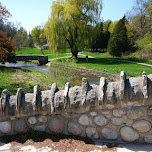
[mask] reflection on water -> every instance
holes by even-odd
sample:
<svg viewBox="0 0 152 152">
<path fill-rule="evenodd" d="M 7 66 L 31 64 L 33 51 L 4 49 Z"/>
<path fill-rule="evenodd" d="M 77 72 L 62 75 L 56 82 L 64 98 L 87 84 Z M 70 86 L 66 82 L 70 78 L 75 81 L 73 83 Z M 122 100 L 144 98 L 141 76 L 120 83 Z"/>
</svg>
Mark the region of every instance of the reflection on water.
<svg viewBox="0 0 152 152">
<path fill-rule="evenodd" d="M 53 77 L 58 77 L 60 79 L 64 80 L 66 82 L 71 82 L 69 83 L 73 86 L 74 85 L 81 85 L 81 82 L 83 77 L 87 78 L 90 84 L 99 84 L 100 79 L 101 78 L 92 74 L 87 74 L 83 72 L 78 71 L 78 70 L 66 68 L 67 67 L 62 68 L 64 67 L 54 66 L 56 67 L 52 66 L 51 67 L 45 66 L 44 65 L 42 66 L 28 67 L 28 69 L 30 69 L 38 71 L 52 76 Z"/>
<path fill-rule="evenodd" d="M 34 67 L 39 65 L 35 64 L 31 64 L 21 63 L 16 62 L 18 63 L 10 63 L 6 62 L 5 64 L 1 64 L 0 62 L 0 65 L 5 65 L 7 67 L 13 67 L 17 68 L 26 67 Z"/>
<path fill-rule="evenodd" d="M 79 71 L 74 69 L 70 69 L 65 67 L 63 68 L 64 67 L 55 66 L 55 67 L 53 66 L 49 67 L 44 65 L 40 66 L 39 66 L 36 64 L 19 63 L 5 63 L 5 66 L 8 67 L 22 68 L 23 67 L 34 70 L 44 73 L 48 75 L 48 74 L 52 76 L 53 77 L 58 77 L 60 79 L 64 80 L 66 82 L 70 82 L 71 85 L 81 85 L 82 78 L 84 77 L 88 79 L 90 85 L 91 84 L 99 84 L 100 77 L 96 76 L 92 74 L 89 74 L 82 72 Z M 0 65 L 2 65 L 1 63 Z"/>
</svg>

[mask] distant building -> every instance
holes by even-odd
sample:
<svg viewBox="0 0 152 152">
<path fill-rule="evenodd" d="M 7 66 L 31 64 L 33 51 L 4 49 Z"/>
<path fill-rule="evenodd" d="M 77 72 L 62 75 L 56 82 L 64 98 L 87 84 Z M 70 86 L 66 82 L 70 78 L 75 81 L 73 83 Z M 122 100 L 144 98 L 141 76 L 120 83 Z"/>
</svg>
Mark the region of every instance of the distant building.
<svg viewBox="0 0 152 152">
<path fill-rule="evenodd" d="M 44 49 L 48 49 L 49 47 L 49 45 L 47 44 L 45 44 L 42 46 Z"/>
</svg>

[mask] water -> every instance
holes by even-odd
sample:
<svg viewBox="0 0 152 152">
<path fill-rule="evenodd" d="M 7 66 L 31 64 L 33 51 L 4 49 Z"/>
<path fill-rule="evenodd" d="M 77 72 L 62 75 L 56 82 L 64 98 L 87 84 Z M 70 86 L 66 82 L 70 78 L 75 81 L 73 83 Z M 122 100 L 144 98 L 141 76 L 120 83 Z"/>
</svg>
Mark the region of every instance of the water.
<svg viewBox="0 0 152 152">
<path fill-rule="evenodd" d="M 83 72 L 78 71 L 78 70 L 60 67 L 58 66 L 52 67 L 44 66 L 46 65 L 39 66 L 36 64 L 20 63 L 5 63 L 6 68 L 7 67 L 22 68 L 24 68 L 22 67 L 29 69 L 30 69 L 41 72 L 45 74 L 50 74 L 54 77 L 56 75 L 61 79 L 66 80 L 64 81 L 69 82 L 69 80 L 71 84 L 76 85 L 81 85 L 82 79 L 83 77 L 87 78 L 90 84 L 99 84 L 100 79 L 101 78 L 92 74 L 88 74 Z M 1 63 L 0 65 L 2 65 Z"/>
<path fill-rule="evenodd" d="M 10 63 L 6 62 L 5 64 L 1 64 L 0 62 L 0 65 L 5 65 L 7 67 L 22 68 L 23 67 L 34 67 L 39 66 L 37 64 L 33 64 L 21 63 L 16 62 L 18 63 Z"/>
</svg>

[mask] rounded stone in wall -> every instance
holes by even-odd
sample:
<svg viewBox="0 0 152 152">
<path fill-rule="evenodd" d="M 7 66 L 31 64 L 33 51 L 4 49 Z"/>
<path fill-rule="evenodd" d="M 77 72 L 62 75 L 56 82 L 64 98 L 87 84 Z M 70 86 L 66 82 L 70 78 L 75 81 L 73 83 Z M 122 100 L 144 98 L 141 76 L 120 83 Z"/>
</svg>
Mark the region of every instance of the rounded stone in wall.
<svg viewBox="0 0 152 152">
<path fill-rule="evenodd" d="M 86 130 L 86 134 L 89 138 L 93 139 L 91 138 L 95 139 L 98 139 L 99 137 L 99 135 L 96 128 L 92 127 L 87 127 Z"/>
<path fill-rule="evenodd" d="M 15 124 L 15 128 L 14 128 L 17 133 L 24 133 L 28 132 L 29 129 L 27 124 L 25 120 L 24 119 L 21 119 L 17 120 Z"/>
<path fill-rule="evenodd" d="M 126 113 L 126 111 L 122 109 L 114 109 L 113 111 L 113 115 L 116 117 L 120 117 L 125 115 Z"/>
<path fill-rule="evenodd" d="M 12 130 L 11 126 L 11 122 L 7 121 L 2 121 L 4 122 L 0 122 L 0 130 L 1 132 L 6 134 L 11 132 L 11 128 Z"/>
<path fill-rule="evenodd" d="M 39 122 L 42 123 L 46 123 L 47 121 L 47 117 L 45 116 L 40 116 L 38 119 Z"/>
<path fill-rule="evenodd" d="M 144 112 L 140 109 L 131 109 L 127 111 L 127 115 L 129 118 L 134 120 L 135 119 L 142 118 L 140 117 L 144 116 Z"/>
<path fill-rule="evenodd" d="M 28 123 L 32 125 L 36 124 L 37 122 L 37 121 L 36 117 L 33 116 L 28 118 Z"/>
<path fill-rule="evenodd" d="M 42 132 L 45 132 L 45 125 L 39 125 L 35 127 L 34 130 Z"/>
<path fill-rule="evenodd" d="M 97 116 L 97 112 L 96 111 L 92 111 L 91 110 L 90 115 L 93 117 Z"/>
<path fill-rule="evenodd" d="M 106 139 L 110 140 L 114 140 L 118 138 L 118 134 L 117 131 L 114 130 L 110 128 L 103 128 L 102 130 L 102 134 Z"/>
<path fill-rule="evenodd" d="M 101 110 L 101 112 L 103 115 L 107 115 L 111 112 L 108 110 Z"/>
<path fill-rule="evenodd" d="M 90 119 L 87 114 L 84 114 L 80 116 L 78 120 L 79 123 L 84 126 L 88 126 L 89 125 L 91 120 Z"/>
<path fill-rule="evenodd" d="M 112 117 L 111 120 L 112 124 L 115 125 L 119 126 L 125 123 L 126 123 L 126 119 L 122 117 Z"/>
<path fill-rule="evenodd" d="M 68 124 L 68 131 L 74 135 L 78 135 L 82 134 L 83 130 L 82 126 L 74 122 L 70 121 Z"/>
<path fill-rule="evenodd" d="M 50 130 L 51 131 L 55 133 L 59 134 L 64 132 L 64 123 L 62 119 L 57 117 L 52 117 L 50 120 L 49 125 L 48 123 L 48 127 Z"/>
<path fill-rule="evenodd" d="M 99 115 L 94 118 L 94 122 L 99 126 L 103 126 L 107 124 L 108 123 L 108 119 L 106 118 L 102 115 Z"/>
<path fill-rule="evenodd" d="M 147 143 L 152 144 L 152 134 L 149 134 L 144 137 L 144 141 Z"/>
<path fill-rule="evenodd" d="M 144 120 L 140 120 L 135 122 L 134 122 L 132 126 L 133 128 L 137 130 L 141 133 L 146 133 L 146 132 L 150 131 L 151 127 L 151 123 L 148 121 Z"/>
<path fill-rule="evenodd" d="M 120 133 L 123 140 L 128 142 L 132 142 L 138 140 L 139 139 L 139 135 L 138 132 L 131 128 L 132 127 L 124 126 L 126 127 L 122 127 L 120 130 Z"/>
</svg>

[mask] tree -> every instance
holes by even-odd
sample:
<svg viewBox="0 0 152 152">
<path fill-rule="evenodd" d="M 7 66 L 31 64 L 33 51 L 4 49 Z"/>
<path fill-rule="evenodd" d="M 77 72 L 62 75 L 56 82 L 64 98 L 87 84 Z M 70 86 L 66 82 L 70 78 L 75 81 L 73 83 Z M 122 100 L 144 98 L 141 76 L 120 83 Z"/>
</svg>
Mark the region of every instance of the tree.
<svg viewBox="0 0 152 152">
<path fill-rule="evenodd" d="M 61 49 L 65 49 L 67 45 L 68 43 L 68 45 L 71 49 L 72 56 L 77 57 L 79 49 L 79 44 L 80 44 L 85 41 L 84 40 L 83 38 L 88 25 L 94 23 L 98 20 L 101 13 L 102 5 L 102 0 L 56 0 L 58 1 L 52 3 L 51 17 L 48 20 L 45 28 L 46 38 L 51 50 L 53 50 L 56 52 L 60 50 Z"/>
<path fill-rule="evenodd" d="M 0 28 L 1 26 L 0 35 L 0 62 L 4 62 L 3 63 L 7 61 L 11 61 L 12 59 L 13 57 L 14 59 L 16 47 L 15 46 L 12 42 L 10 37 L 7 36 L 7 33 L 2 31 L 4 21 L 9 17 L 11 16 L 11 15 L 7 9 L 5 8 L 7 7 L 2 6 L 1 2 L 0 5 Z"/>
<path fill-rule="evenodd" d="M 20 49 L 22 47 L 27 47 L 28 45 L 28 36 L 26 30 L 22 27 L 20 27 L 20 28 L 17 32 L 15 36 L 13 37 L 13 41 L 18 49 Z"/>
<path fill-rule="evenodd" d="M 146 21 L 146 7 L 145 6 L 147 5 L 145 5 L 147 1 L 148 0 L 136 0 L 136 5 L 134 7 L 135 12 L 136 10 L 137 15 L 141 16 L 140 17 L 139 20 L 140 24 L 140 28 L 143 29 L 145 27 Z"/>
<path fill-rule="evenodd" d="M 103 30 L 104 32 L 109 30 L 109 27 L 112 22 L 111 20 L 106 20 L 104 23 Z"/>
<path fill-rule="evenodd" d="M 41 31 L 41 26 L 36 26 L 36 27 L 32 29 L 32 34 L 31 34 L 35 42 L 37 42 L 39 45 L 40 41 L 40 37 Z"/>
<path fill-rule="evenodd" d="M 109 26 L 109 28 L 108 28 L 110 33 L 113 33 L 113 31 L 115 27 L 118 22 L 119 21 L 113 21 L 115 22 L 111 22 Z"/>
<path fill-rule="evenodd" d="M 15 54 L 16 47 L 15 46 L 12 42 L 10 37 L 8 37 L 6 32 L 4 32 L 0 31 L 0 62 L 3 62 L 10 61 L 14 58 Z"/>
<path fill-rule="evenodd" d="M 33 38 L 30 33 L 29 31 L 28 45 L 29 47 L 33 48 L 34 46 L 34 42 Z"/>
<path fill-rule="evenodd" d="M 9 12 L 4 5 L 3 7 L 0 1 L 0 22 L 2 22 L 6 20 L 7 18 L 11 16 L 10 12 Z"/>
<path fill-rule="evenodd" d="M 129 44 L 127 34 L 127 30 L 125 24 L 125 17 L 122 18 L 124 19 L 120 19 L 116 25 L 113 32 L 110 37 L 108 45 L 108 49 L 109 53 L 113 56 L 120 57 L 122 54 L 123 53 L 129 50 Z"/>
</svg>

